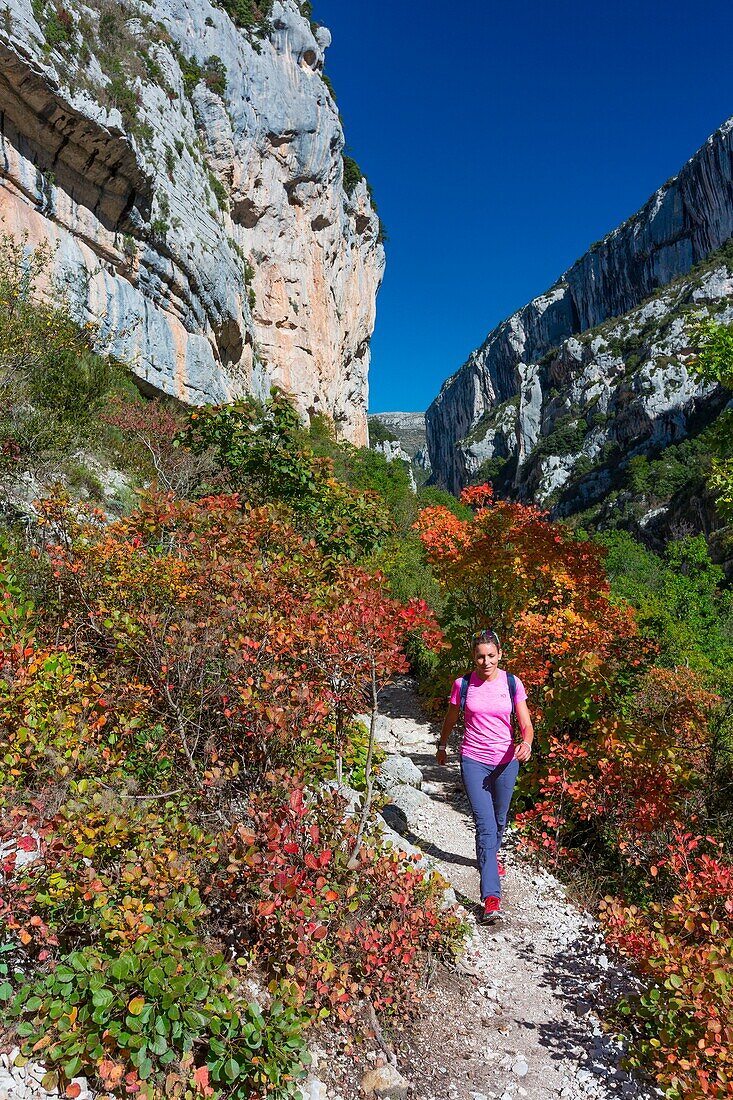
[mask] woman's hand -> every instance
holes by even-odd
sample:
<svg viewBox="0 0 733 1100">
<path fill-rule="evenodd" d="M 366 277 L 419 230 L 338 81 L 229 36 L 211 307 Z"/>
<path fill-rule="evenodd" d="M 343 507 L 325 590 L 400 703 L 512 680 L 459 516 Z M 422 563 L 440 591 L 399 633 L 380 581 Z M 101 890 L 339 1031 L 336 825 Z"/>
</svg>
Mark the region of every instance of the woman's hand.
<svg viewBox="0 0 733 1100">
<path fill-rule="evenodd" d="M 530 758 L 532 750 L 532 744 L 534 733 L 533 726 L 525 700 L 516 703 L 516 713 L 519 724 L 519 730 L 522 739 L 520 743 L 515 749 L 515 759 L 521 763 L 526 763 Z"/>
<path fill-rule="evenodd" d="M 525 763 L 530 759 L 532 748 L 530 743 L 526 741 L 522 741 L 515 749 L 515 759 L 521 763 Z"/>
<path fill-rule="evenodd" d="M 452 731 L 460 715 L 460 706 L 457 704 L 449 704 L 439 737 L 439 742 L 436 751 L 436 761 L 438 765 L 445 765 L 447 760 L 446 751 L 446 746 Z"/>
</svg>

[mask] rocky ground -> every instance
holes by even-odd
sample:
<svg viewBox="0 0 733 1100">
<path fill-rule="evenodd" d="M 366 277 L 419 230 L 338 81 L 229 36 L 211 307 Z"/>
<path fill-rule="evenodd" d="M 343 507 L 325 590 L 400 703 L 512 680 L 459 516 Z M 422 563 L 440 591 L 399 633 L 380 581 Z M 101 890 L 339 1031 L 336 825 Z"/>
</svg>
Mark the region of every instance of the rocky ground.
<svg viewBox="0 0 733 1100">
<path fill-rule="evenodd" d="M 354 1100 L 376 1096 L 386 1100 L 544 1100 L 557 1097 L 567 1100 L 648 1100 L 661 1094 L 620 1069 L 623 1046 L 602 1026 L 599 1013 L 629 987 L 631 980 L 606 953 L 596 921 L 568 901 L 563 887 L 552 875 L 524 860 L 508 843 L 502 920 L 489 927 L 476 925 L 479 899 L 469 808 L 461 787 L 455 752 L 444 769 L 434 763 L 436 727 L 425 719 L 410 683 L 406 679 L 384 692 L 377 736 L 387 753 L 381 779 L 386 801 L 382 812 L 389 827 L 402 835 L 402 844 L 418 846 L 451 885 L 472 929 L 467 951 L 453 971 L 436 965 L 427 977 L 425 994 L 412 1026 L 379 1035 L 369 1025 L 363 1042 L 337 1032 L 321 1036 L 304 1100 Z M 40 1085 L 44 1070 L 38 1066 L 14 1068 L 8 1054 L 0 1056 L 0 1100 L 39 1100 L 50 1095 Z M 81 1078 L 81 1098 L 92 1096 Z"/>
<path fill-rule="evenodd" d="M 382 1086 L 370 1094 L 395 1098 L 406 1095 L 424 1100 L 535 1100 L 625 1097 L 643 1100 L 660 1094 L 620 1069 L 623 1046 L 603 1028 L 598 1012 L 629 987 L 630 979 L 605 952 L 602 936 L 594 919 L 568 902 L 563 887 L 553 876 L 527 862 L 507 845 L 503 919 L 489 928 L 475 924 L 479 901 L 473 830 L 454 752 L 446 769 L 434 764 L 435 726 L 426 721 L 408 680 L 384 692 L 378 736 L 389 755 L 385 764 L 387 804 L 383 812 L 389 824 L 429 855 L 467 910 L 472 932 L 468 950 L 454 972 L 436 968 L 413 1030 L 385 1037 L 395 1053 L 400 1079 L 384 1066 Z M 374 1083 L 348 1054 L 322 1059 L 317 1071 L 325 1086 L 313 1090 L 313 1100 L 352 1100 Z"/>
</svg>

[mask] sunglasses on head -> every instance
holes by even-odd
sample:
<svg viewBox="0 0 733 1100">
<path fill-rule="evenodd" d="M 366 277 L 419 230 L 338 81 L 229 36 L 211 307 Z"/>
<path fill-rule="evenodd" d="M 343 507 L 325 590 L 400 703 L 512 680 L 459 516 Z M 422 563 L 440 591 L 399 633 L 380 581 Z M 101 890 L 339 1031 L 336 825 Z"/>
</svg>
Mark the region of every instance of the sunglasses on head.
<svg viewBox="0 0 733 1100">
<path fill-rule="evenodd" d="M 501 649 L 499 637 L 494 630 L 484 629 L 473 634 L 473 639 L 474 643 L 480 642 L 489 643 L 494 642 L 498 650 Z"/>
</svg>

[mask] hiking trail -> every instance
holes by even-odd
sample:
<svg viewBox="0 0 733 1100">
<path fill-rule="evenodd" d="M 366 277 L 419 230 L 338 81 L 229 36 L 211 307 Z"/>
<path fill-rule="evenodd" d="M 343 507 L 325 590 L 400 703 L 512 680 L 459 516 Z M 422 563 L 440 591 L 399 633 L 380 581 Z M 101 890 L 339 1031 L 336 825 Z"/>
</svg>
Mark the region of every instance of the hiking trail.
<svg viewBox="0 0 733 1100">
<path fill-rule="evenodd" d="M 452 887 L 469 914 L 472 932 L 465 954 L 451 973 L 436 968 L 415 1027 L 392 1037 L 399 1071 L 411 1084 L 409 1096 L 425 1100 L 544 1100 L 554 1097 L 641 1100 L 662 1095 L 652 1086 L 643 1084 L 619 1067 L 623 1047 L 601 1026 L 598 1007 L 615 1002 L 633 981 L 607 953 L 597 921 L 568 901 L 560 881 L 518 854 L 510 839 L 503 852 L 506 865 L 501 920 L 490 926 L 476 925 L 479 901 L 473 826 L 460 779 L 456 749 L 451 749 L 446 768 L 434 763 L 438 727 L 425 717 L 410 680 L 402 679 L 382 693 L 376 738 L 388 755 L 382 770 L 387 803 L 382 812 L 388 824 L 425 853 Z M 388 1096 L 403 1095 L 398 1085 Z"/>
</svg>

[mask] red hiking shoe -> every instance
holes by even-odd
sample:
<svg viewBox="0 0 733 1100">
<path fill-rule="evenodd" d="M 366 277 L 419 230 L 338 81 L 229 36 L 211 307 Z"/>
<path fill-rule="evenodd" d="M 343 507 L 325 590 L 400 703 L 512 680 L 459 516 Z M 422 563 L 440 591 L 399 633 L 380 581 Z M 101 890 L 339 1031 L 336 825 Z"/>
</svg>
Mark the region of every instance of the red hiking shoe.
<svg viewBox="0 0 733 1100">
<path fill-rule="evenodd" d="M 499 876 L 505 876 L 506 870 L 504 865 L 497 856 L 497 864 L 498 872 Z"/>
<path fill-rule="evenodd" d="M 490 923 L 497 919 L 500 915 L 501 902 L 499 898 L 492 896 L 488 896 L 484 902 L 484 910 L 481 919 L 483 923 Z"/>
</svg>

